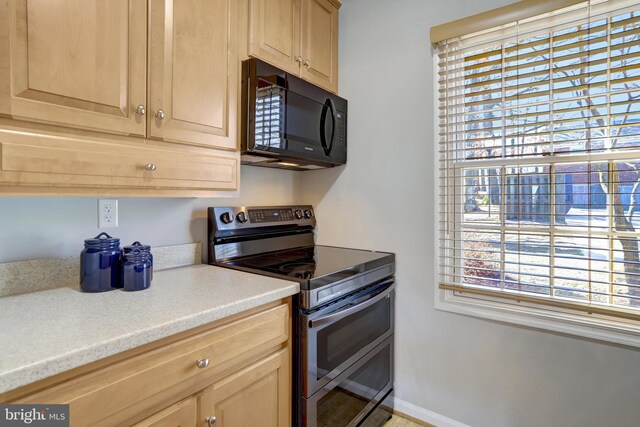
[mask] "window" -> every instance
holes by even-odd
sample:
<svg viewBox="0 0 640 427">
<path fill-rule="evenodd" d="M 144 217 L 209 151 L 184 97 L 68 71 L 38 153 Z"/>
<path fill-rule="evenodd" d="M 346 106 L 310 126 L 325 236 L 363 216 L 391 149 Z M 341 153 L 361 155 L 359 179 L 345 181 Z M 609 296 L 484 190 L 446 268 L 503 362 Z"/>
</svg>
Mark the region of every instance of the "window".
<svg viewBox="0 0 640 427">
<path fill-rule="evenodd" d="M 479 32 L 448 39 L 438 44 L 439 224 L 439 284 L 451 300 L 479 307 L 500 306 L 506 311 L 521 307 L 537 316 L 556 317 L 567 315 L 580 323 L 633 332 L 635 338 L 617 340 L 640 346 L 640 7 L 637 2 L 604 0 L 583 3 Z"/>
</svg>

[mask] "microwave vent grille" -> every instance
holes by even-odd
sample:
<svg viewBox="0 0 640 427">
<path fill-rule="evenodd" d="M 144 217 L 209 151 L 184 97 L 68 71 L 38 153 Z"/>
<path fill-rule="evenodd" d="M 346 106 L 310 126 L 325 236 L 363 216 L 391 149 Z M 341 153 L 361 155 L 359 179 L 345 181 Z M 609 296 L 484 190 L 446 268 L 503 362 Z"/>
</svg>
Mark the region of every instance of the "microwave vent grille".
<svg viewBox="0 0 640 427">
<path fill-rule="evenodd" d="M 282 148 L 284 122 L 285 118 L 284 104 L 283 100 L 284 92 L 282 88 L 275 86 L 257 88 L 255 120 L 255 145 L 277 148 Z"/>
</svg>

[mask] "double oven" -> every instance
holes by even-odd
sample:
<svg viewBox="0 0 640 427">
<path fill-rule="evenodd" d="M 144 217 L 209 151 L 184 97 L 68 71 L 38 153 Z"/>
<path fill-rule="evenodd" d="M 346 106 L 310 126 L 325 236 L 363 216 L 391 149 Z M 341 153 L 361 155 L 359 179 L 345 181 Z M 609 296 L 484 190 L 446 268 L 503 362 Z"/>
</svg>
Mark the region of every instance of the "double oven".
<svg viewBox="0 0 640 427">
<path fill-rule="evenodd" d="M 299 378 L 301 393 L 299 425 L 314 426 L 338 426 L 357 425 L 369 415 L 369 425 L 376 425 L 373 419 L 387 420 L 389 408 L 376 406 L 391 392 L 393 379 L 393 313 L 395 284 L 391 280 L 376 284 L 343 300 L 312 313 L 300 312 L 301 345 Z M 378 412 L 369 413 L 375 408 Z"/>
<path fill-rule="evenodd" d="M 301 291 L 294 299 L 294 404 L 293 425 L 310 427 L 381 426 L 389 419 L 392 409 L 388 398 L 393 388 L 394 281 L 395 259 L 394 254 L 317 245 L 314 244 L 315 216 L 311 206 L 281 206 L 271 207 L 209 208 L 209 262 L 216 265 L 299 282 Z"/>
</svg>

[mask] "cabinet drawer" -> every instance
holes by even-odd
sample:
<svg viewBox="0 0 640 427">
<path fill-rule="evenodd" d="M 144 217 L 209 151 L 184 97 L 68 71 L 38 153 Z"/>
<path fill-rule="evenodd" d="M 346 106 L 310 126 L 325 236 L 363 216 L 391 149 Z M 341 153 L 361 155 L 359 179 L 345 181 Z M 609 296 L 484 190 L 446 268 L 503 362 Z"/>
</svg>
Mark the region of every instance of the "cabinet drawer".
<svg viewBox="0 0 640 427">
<path fill-rule="evenodd" d="M 232 153 L 229 158 L 222 155 L 206 155 L 166 151 L 151 148 L 108 144 L 51 140 L 41 141 L 37 140 L 26 143 L 0 142 L 2 182 L 38 186 L 110 187 L 167 188 L 202 189 L 235 189 L 237 185 L 237 160 Z"/>
<path fill-rule="evenodd" d="M 76 426 L 85 425 L 99 426 L 122 425 L 138 421 L 166 407 L 170 404 L 257 360 L 271 349 L 278 348 L 288 341 L 289 333 L 289 305 L 281 305 L 248 317 L 132 358 L 32 395 L 13 403 L 69 403 L 71 424 Z M 197 360 L 209 359 L 209 366 L 202 368 L 197 367 Z"/>
</svg>

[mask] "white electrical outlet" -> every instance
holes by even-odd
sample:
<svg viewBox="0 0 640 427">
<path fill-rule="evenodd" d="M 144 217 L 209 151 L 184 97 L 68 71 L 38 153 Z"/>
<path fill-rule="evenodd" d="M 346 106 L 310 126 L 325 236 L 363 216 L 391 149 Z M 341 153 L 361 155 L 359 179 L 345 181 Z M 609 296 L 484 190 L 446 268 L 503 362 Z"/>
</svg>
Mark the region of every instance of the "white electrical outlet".
<svg viewBox="0 0 640 427">
<path fill-rule="evenodd" d="M 118 199 L 98 199 L 98 228 L 113 228 L 118 227 Z"/>
</svg>

